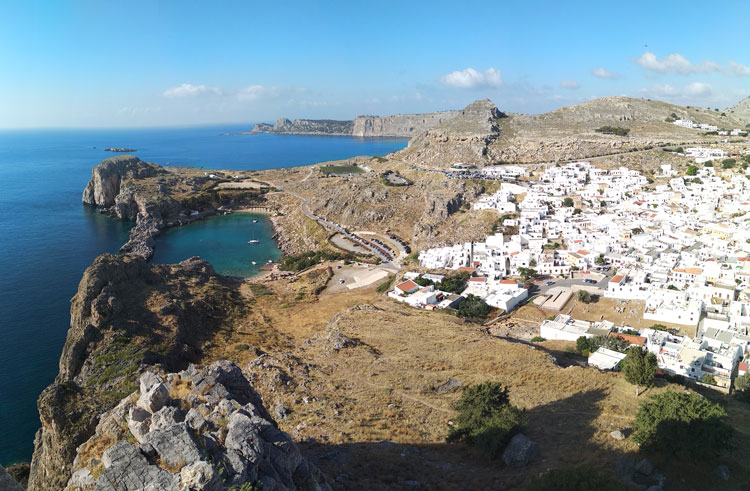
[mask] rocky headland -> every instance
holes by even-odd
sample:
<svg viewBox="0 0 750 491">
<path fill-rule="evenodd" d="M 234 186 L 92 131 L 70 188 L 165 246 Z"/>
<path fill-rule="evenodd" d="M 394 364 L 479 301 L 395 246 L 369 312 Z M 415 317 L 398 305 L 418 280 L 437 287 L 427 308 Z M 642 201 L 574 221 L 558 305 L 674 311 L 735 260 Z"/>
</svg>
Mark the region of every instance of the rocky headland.
<svg viewBox="0 0 750 491">
<path fill-rule="evenodd" d="M 156 237 L 163 228 L 183 225 L 192 221 L 223 212 L 234 207 L 263 206 L 265 189 L 246 189 L 218 188 L 221 183 L 232 181 L 234 177 L 216 170 L 211 173 L 185 168 L 167 168 L 143 161 L 133 155 L 123 155 L 104 160 L 92 169 L 92 175 L 83 192 L 82 201 L 118 219 L 135 222 L 128 242 L 121 247 L 120 252 L 149 259 L 153 256 Z"/>
<path fill-rule="evenodd" d="M 168 373 L 185 369 L 191 363 L 200 362 L 205 345 L 220 331 L 231 332 L 245 308 L 234 281 L 216 274 L 208 263 L 195 257 L 176 265 L 148 265 L 143 258 L 130 255 L 102 255 L 84 273 L 76 293 L 71 302 L 70 326 L 59 363 L 59 371 L 53 383 L 42 392 L 38 404 L 42 426 L 36 435 L 29 482 L 29 489 L 59 490 L 64 488 L 70 476 L 76 448 L 92 436 L 101 414 L 116 406 L 122 398 L 136 388 L 139 375 L 151 366 Z"/>
<path fill-rule="evenodd" d="M 339 121 L 335 120 L 316 120 L 300 119 L 290 120 L 286 118 L 280 118 L 272 125 L 261 123 L 256 124 L 250 133 L 272 133 L 367 137 L 408 137 L 431 128 L 448 120 L 459 114 L 459 111 L 444 111 L 439 112 L 420 114 L 403 114 L 389 115 L 384 117 L 368 115 L 357 116 L 354 120 Z"/>
</svg>

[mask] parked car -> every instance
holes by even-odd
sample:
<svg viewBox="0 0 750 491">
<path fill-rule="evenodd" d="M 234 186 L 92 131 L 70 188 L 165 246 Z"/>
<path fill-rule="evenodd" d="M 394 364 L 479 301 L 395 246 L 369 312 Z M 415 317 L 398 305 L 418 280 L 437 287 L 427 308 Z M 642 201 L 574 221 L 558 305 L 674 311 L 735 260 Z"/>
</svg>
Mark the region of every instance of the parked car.
<svg viewBox="0 0 750 491">
<path fill-rule="evenodd" d="M 544 284 L 547 286 L 553 285 L 556 282 L 552 281 L 548 281 Z"/>
<path fill-rule="evenodd" d="M 584 282 L 588 284 L 596 284 L 597 282 L 595 280 L 591 279 L 585 279 Z"/>
</svg>

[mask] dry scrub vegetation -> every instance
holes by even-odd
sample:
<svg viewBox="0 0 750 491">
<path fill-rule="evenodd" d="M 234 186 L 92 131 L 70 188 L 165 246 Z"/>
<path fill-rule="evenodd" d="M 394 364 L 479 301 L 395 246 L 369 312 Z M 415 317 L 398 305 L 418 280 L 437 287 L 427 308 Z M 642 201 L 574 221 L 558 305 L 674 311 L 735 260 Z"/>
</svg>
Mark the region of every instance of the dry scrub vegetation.
<svg viewBox="0 0 750 491">
<path fill-rule="evenodd" d="M 205 362 L 225 357 L 240 362 L 272 413 L 281 406 L 289 416 L 277 419 L 281 427 L 300 442 L 307 455 L 335 481 L 337 489 L 408 489 L 404 481 L 417 480 L 426 489 L 521 489 L 528 478 L 544 470 L 569 464 L 591 465 L 612 473 L 619 456 L 637 453 L 635 444 L 610 438 L 610 431 L 628 428 L 640 402 L 651 394 L 664 390 L 668 384 L 661 382 L 637 399 L 622 375 L 580 367 L 566 350 L 572 343 L 546 341 L 536 344 L 493 336 L 479 324 L 466 323 L 451 314 L 412 309 L 375 294 L 374 287 L 321 296 L 310 293 L 309 286 L 319 284 L 322 267 L 296 280 L 256 281 L 241 288 L 250 305 L 246 326 L 215 336 Z M 524 469 L 510 469 L 461 444 L 445 444 L 449 421 L 456 415 L 452 408 L 462 389 L 440 390 L 452 378 L 466 386 L 489 379 L 509 386 L 512 403 L 527 410 L 529 427 L 524 432 L 540 444 L 542 460 Z M 719 482 L 709 470 L 678 470 L 675 463 L 648 456 L 671 476 L 685 475 L 688 483 L 702 484 L 701 489 L 710 489 Z M 744 475 L 743 451 L 726 459 L 735 474 Z M 732 403 L 728 409 L 734 421 L 749 416 L 747 408 Z M 288 299 L 302 290 L 307 294 L 289 305 Z M 741 427 L 740 441 L 747 441 L 747 428 Z"/>
</svg>

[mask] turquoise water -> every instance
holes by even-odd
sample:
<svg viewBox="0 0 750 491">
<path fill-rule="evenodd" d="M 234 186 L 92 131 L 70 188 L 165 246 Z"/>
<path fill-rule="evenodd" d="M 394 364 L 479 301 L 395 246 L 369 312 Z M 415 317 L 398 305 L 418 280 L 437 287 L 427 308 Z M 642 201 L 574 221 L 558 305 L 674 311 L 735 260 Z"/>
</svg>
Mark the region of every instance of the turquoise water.
<svg viewBox="0 0 750 491">
<path fill-rule="evenodd" d="M 81 204 L 81 193 L 91 174 L 91 168 L 103 159 L 114 155 L 102 149 L 111 146 L 134 147 L 139 158 L 161 164 L 203 166 L 207 168 L 247 170 L 294 166 L 361 155 L 383 155 L 405 147 L 404 139 L 367 139 L 281 135 L 221 135 L 246 130 L 252 125 L 223 126 L 135 130 L 46 130 L 0 131 L 0 319 L 0 430 L 2 434 L 0 465 L 31 459 L 34 433 L 39 427 L 36 400 L 42 389 L 53 381 L 69 323 L 70 298 L 74 295 L 83 271 L 99 253 L 115 252 L 127 240 L 130 224 L 110 219 Z M 218 271 L 238 275 L 254 274 L 256 270 L 248 261 L 262 262 L 277 257 L 268 222 L 260 219 L 257 232 L 261 245 L 247 246 L 246 227 L 253 233 L 252 222 L 235 215 L 196 223 L 182 229 L 168 230 L 157 242 L 156 261 L 174 262 L 197 254 L 212 262 Z"/>
<path fill-rule="evenodd" d="M 158 238 L 153 262 L 169 264 L 178 262 L 196 255 L 210 262 L 218 273 L 231 276 L 246 277 L 253 276 L 261 272 L 260 267 L 269 261 L 277 261 L 281 256 L 281 252 L 272 238 L 273 232 L 270 222 L 265 216 L 247 213 L 233 213 L 235 214 L 212 217 L 180 227 L 166 230 Z M 253 239 L 260 240 L 255 245 L 247 242 Z"/>
</svg>

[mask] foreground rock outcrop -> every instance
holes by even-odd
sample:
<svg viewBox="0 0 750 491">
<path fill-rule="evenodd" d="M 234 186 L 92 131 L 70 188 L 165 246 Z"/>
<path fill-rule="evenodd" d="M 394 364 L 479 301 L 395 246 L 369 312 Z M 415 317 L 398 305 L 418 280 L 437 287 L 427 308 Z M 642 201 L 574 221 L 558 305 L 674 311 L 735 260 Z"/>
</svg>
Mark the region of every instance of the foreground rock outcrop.
<svg viewBox="0 0 750 491">
<path fill-rule="evenodd" d="M 141 258 L 129 256 L 102 255 L 84 273 L 76 293 L 71 302 L 71 324 L 59 363 L 59 372 L 54 382 L 41 393 L 38 404 L 42 427 L 36 435 L 29 482 L 30 489 L 62 490 L 69 478 L 76 448 L 92 435 L 101 414 L 118 404 L 122 397 L 134 390 L 139 374 L 150 367 L 157 367 L 165 371 L 177 371 L 201 360 L 204 345 L 209 342 L 217 331 L 232 329 L 237 318 L 243 315 L 244 304 L 232 280 L 216 275 L 209 264 L 197 258 L 192 258 L 177 265 L 149 265 Z"/>
<path fill-rule="evenodd" d="M 67 490 L 133 490 L 148 489 L 171 490 L 213 490 L 236 489 L 243 485 L 254 485 L 265 491 L 282 490 L 330 490 L 324 476 L 300 454 L 299 449 L 286 433 L 281 432 L 263 405 L 260 397 L 236 365 L 227 361 L 220 361 L 200 370 L 192 365 L 185 370 L 163 376 L 154 372 L 146 372 L 140 377 L 139 388 L 100 418 L 94 435 L 78 448 Z"/>
</svg>

